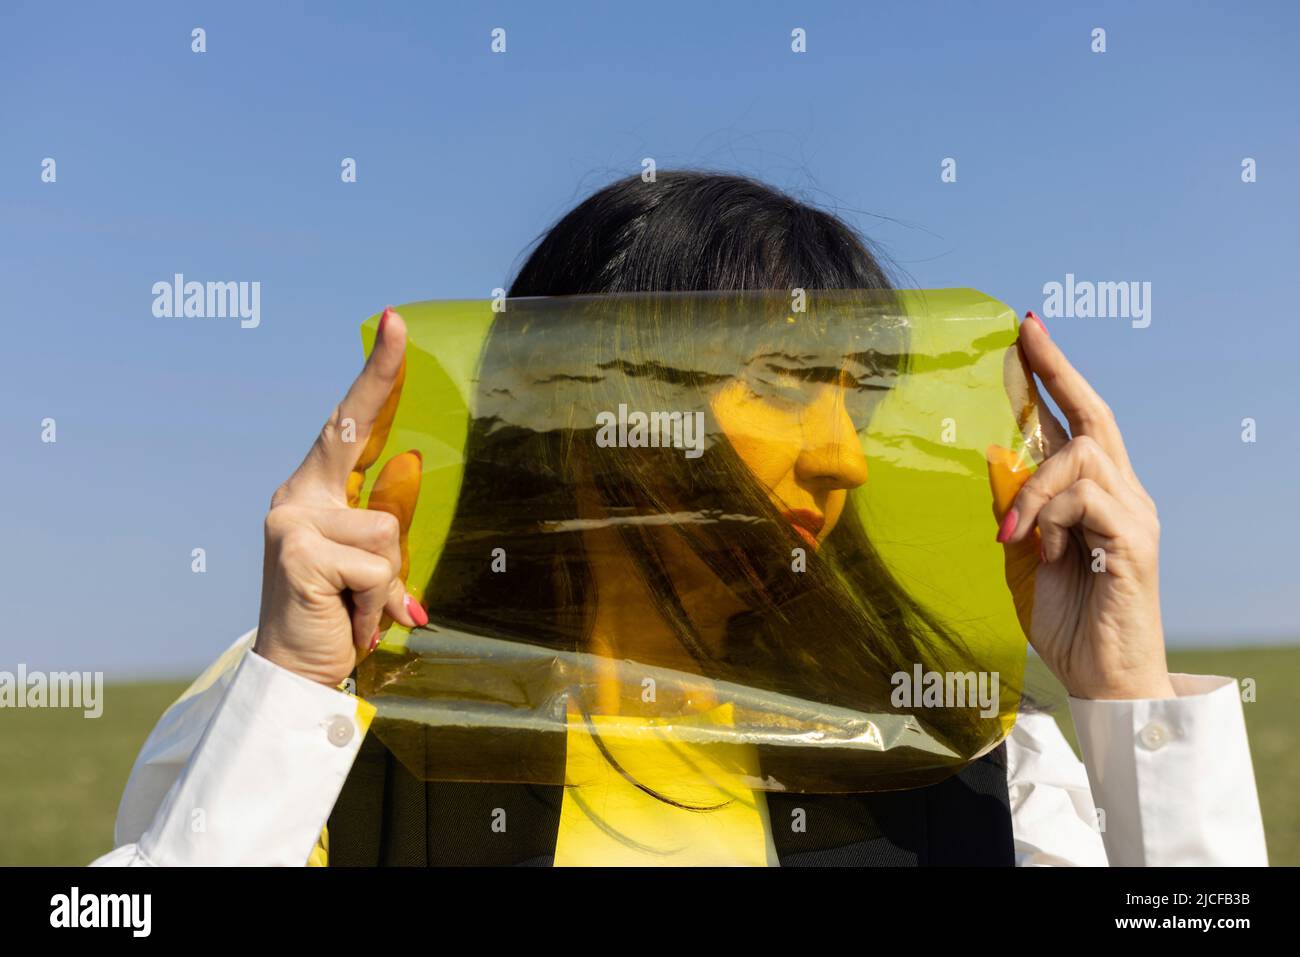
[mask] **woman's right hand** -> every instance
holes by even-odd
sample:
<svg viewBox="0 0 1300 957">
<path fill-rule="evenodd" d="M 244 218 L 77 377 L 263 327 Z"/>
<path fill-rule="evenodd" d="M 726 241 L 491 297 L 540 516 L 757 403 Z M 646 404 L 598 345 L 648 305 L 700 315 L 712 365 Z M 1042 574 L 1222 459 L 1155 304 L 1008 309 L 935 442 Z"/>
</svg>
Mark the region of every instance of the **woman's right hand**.
<svg viewBox="0 0 1300 957">
<path fill-rule="evenodd" d="M 265 552 L 260 619 L 254 651 L 276 664 L 324 685 L 338 686 L 378 643 L 384 613 L 409 628 L 428 624 L 427 613 L 405 590 L 406 538 L 418 493 L 422 465 L 418 451 L 401 453 L 387 463 L 377 479 L 366 508 L 355 508 L 366 470 L 378 458 L 392 424 L 404 380 L 406 332 L 402 318 L 389 308 L 384 311 L 371 355 L 342 402 L 331 415 L 302 464 L 274 494 L 265 523 Z"/>
</svg>

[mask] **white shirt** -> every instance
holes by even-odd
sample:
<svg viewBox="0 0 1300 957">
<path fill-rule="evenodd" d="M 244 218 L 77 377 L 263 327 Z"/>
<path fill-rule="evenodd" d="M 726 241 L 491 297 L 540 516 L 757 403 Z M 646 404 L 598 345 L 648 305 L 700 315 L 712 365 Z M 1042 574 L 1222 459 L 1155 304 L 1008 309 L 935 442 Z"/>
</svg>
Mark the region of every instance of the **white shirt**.
<svg viewBox="0 0 1300 957">
<path fill-rule="evenodd" d="M 1267 865 L 1264 835 L 1239 692 L 1233 678 L 1174 674 L 1174 699 L 1110 701 L 1068 699 L 1084 760 L 1079 762 L 1050 714 L 1021 714 L 1007 740 L 1008 784 L 1017 866 Z M 312 852 L 358 752 L 374 709 L 360 699 L 296 675 L 251 652 L 255 631 L 239 638 L 158 721 L 135 763 L 120 804 L 115 829 L 116 848 L 93 863 L 101 866 L 304 865 Z"/>
</svg>

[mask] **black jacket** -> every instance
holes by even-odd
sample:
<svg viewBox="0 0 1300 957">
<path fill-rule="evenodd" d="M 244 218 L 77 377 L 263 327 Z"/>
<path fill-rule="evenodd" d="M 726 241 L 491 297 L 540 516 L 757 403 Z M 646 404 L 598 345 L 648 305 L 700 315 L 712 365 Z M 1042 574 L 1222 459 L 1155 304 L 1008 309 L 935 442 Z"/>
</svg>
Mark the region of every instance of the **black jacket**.
<svg viewBox="0 0 1300 957">
<path fill-rule="evenodd" d="M 411 774 L 373 733 L 366 738 L 328 822 L 330 866 L 552 865 L 564 792 L 562 786 L 421 781 Z M 819 795 L 767 792 L 773 842 L 782 866 L 1009 866 L 1014 863 L 1004 744 L 942 783 L 910 790 L 868 794 Z M 490 826 L 496 808 L 504 809 L 509 825 L 504 833 L 495 833 Z M 797 830 L 791 826 L 797 809 L 803 809 L 804 826 Z"/>
</svg>

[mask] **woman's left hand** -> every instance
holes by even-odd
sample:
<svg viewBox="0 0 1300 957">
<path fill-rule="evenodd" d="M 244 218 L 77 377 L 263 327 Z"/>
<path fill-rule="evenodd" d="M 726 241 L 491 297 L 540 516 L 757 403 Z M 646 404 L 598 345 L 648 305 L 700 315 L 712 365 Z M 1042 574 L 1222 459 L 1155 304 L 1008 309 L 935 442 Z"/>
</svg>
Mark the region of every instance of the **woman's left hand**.
<svg viewBox="0 0 1300 957">
<path fill-rule="evenodd" d="M 1032 312 L 1020 328 L 1020 347 L 1029 367 L 1067 417 L 1071 439 L 1045 408 L 1040 408 L 1044 432 L 1053 451 L 1021 488 L 1002 520 L 997 539 L 1007 545 L 1009 565 L 1014 553 L 1036 549 L 1034 530 L 1039 529 L 1041 541 L 1029 635 L 1031 645 L 1073 697 L 1095 699 L 1167 698 L 1175 696 L 1167 668 L 1159 600 L 1158 567 L 1159 526 L 1155 505 L 1135 475 L 1112 411 L 1052 341 L 1042 322 Z"/>
</svg>

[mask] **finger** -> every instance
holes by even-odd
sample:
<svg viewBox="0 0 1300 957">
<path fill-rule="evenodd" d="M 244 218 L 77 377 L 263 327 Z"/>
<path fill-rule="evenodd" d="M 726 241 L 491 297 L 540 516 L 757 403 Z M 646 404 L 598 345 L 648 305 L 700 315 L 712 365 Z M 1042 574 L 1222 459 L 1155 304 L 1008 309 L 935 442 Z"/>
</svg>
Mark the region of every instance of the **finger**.
<svg viewBox="0 0 1300 957">
<path fill-rule="evenodd" d="M 995 518 L 1000 522 L 1012 506 L 1019 491 L 1034 473 L 1033 465 L 1023 457 L 1012 450 L 998 445 L 990 445 L 986 451 Z"/>
<path fill-rule="evenodd" d="M 381 623 L 392 594 L 392 582 L 389 586 L 351 593 L 352 608 L 351 617 L 352 622 L 353 642 L 360 653 L 367 654 L 374 649 L 381 632 Z"/>
<path fill-rule="evenodd" d="M 1006 519 L 1021 488 L 1034 474 L 1033 463 L 1020 454 L 998 445 L 990 445 L 986 452 L 995 519 L 999 524 L 999 541 L 1004 538 L 1002 530 L 1007 527 Z M 1006 544 L 1004 552 L 1005 577 L 1022 630 L 1027 637 L 1031 633 L 1036 571 L 1040 565 L 1037 536 L 1032 540 Z M 1014 519 L 1010 527 L 1014 530 Z"/>
<path fill-rule="evenodd" d="M 289 497 L 309 497 L 319 500 L 346 502 L 350 474 L 366 446 L 404 367 L 406 331 L 403 321 L 390 307 L 383 314 L 374 347 L 365 365 L 343 400 L 331 415 L 303 462 L 286 484 Z"/>
<path fill-rule="evenodd" d="M 390 561 L 366 550 L 343 544 L 324 537 L 316 543 L 315 554 L 319 571 L 333 589 L 346 594 L 350 603 L 354 645 L 366 652 L 385 612 L 409 628 L 428 621 L 417 622 L 412 612 L 419 607 L 406 593 L 400 582 L 393 574 Z"/>
<path fill-rule="evenodd" d="M 1036 453 L 1035 458 L 1039 460 L 1050 455 L 1068 442 L 1069 436 L 1040 398 L 1033 375 L 1030 371 L 1022 348 L 1018 343 L 1005 350 L 1003 367 L 1003 384 L 1011 409 L 1027 448 Z"/>
<path fill-rule="evenodd" d="M 395 456 L 384 466 L 376 480 L 367 503 L 367 509 L 389 514 L 397 519 L 400 565 L 399 577 L 405 582 L 409 571 L 409 559 L 408 536 L 419 492 L 422 472 L 422 456 L 418 451 L 412 450 Z"/>
<path fill-rule="evenodd" d="M 1097 442 L 1088 436 L 1081 436 L 1074 439 L 1060 452 L 1043 462 L 1017 494 L 1010 510 L 1016 514 L 1013 530 L 1005 540 L 1019 542 L 1027 537 L 1044 509 L 1054 498 L 1084 479 L 1095 482 L 1109 494 L 1133 507 L 1137 505 L 1135 494 L 1126 479 Z"/>
<path fill-rule="evenodd" d="M 392 578 L 399 578 L 401 573 L 401 558 L 399 542 L 400 531 L 398 522 L 389 514 L 361 509 L 332 508 L 328 509 L 302 509 L 303 519 L 318 531 L 325 538 L 335 542 L 372 553 L 385 559 L 389 564 Z"/>
<path fill-rule="evenodd" d="M 1038 515 L 1037 526 L 1042 534 L 1042 553 L 1044 561 L 1052 562 L 1064 555 L 1069 545 L 1070 530 L 1078 526 L 1085 532 L 1108 539 L 1115 539 L 1121 534 L 1127 522 L 1128 513 L 1117 499 L 1104 490 L 1101 485 L 1090 479 L 1082 479 L 1052 499 Z"/>
<path fill-rule="evenodd" d="M 1037 426 L 1044 456 L 1052 456 L 1070 442 L 1070 434 L 1052 412 L 1040 395 L 1036 385 L 1031 382 L 1031 388 L 1034 404 L 1033 425 Z"/>
<path fill-rule="evenodd" d="M 1060 348 L 1052 341 L 1043 323 L 1031 311 L 1020 327 L 1020 343 L 1030 368 L 1065 415 L 1073 436 L 1087 435 L 1098 441 L 1109 455 L 1133 483 L 1137 482 L 1119 429 L 1111 410 L 1082 375 L 1071 365 Z"/>
<path fill-rule="evenodd" d="M 1019 513 L 1014 510 L 1015 499 L 1034 473 L 1036 467 L 1024 456 L 1002 446 L 990 445 L 986 451 L 993 502 L 994 517 L 998 524 L 997 542 L 1007 544 L 1018 527 Z M 1009 558 L 1016 557 L 1020 551 L 1027 549 L 1030 554 L 1037 555 L 1038 541 L 1036 537 L 1032 543 L 1014 544 L 1007 545 Z"/>
<path fill-rule="evenodd" d="M 395 621 L 409 628 L 415 628 L 428 623 L 428 618 L 422 608 L 406 591 L 399 581 L 394 579 L 390 584 L 387 594 L 382 596 L 377 592 L 370 596 L 368 601 L 354 605 L 353 620 L 354 639 L 358 636 L 369 635 L 363 646 L 357 645 L 363 651 L 368 653 L 373 651 L 379 640 Z"/>
<path fill-rule="evenodd" d="M 358 503 L 366 472 L 376 461 L 387 441 L 396 414 L 405 380 L 406 370 L 405 356 L 403 356 L 396 379 L 374 422 L 364 448 L 354 465 L 348 479 L 348 505 L 355 507 Z"/>
<path fill-rule="evenodd" d="M 321 536 L 314 544 L 313 555 L 318 572 L 325 580 L 331 589 L 343 596 L 352 608 L 353 623 L 357 622 L 356 610 L 360 606 L 367 615 L 375 608 L 378 595 L 378 608 L 381 612 L 391 584 L 394 580 L 390 563 L 385 559 L 371 552 L 342 544 Z M 363 636 L 356 634 L 354 629 L 353 639 L 363 647 L 367 647 L 370 631 Z M 378 620 L 378 610 L 374 613 L 371 631 Z"/>
</svg>

